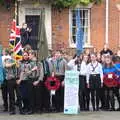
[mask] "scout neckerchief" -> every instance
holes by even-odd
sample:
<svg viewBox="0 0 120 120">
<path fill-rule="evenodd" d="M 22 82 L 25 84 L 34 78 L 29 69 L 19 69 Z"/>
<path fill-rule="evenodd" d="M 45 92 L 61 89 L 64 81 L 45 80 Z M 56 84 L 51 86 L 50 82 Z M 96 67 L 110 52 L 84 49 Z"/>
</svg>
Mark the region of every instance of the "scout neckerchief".
<svg viewBox="0 0 120 120">
<path fill-rule="evenodd" d="M 55 64 L 56 70 L 56 72 L 59 72 L 60 67 L 60 63 L 63 59 L 62 58 L 58 58 L 56 61 L 56 66 Z"/>
<path fill-rule="evenodd" d="M 44 60 L 42 61 L 43 65 L 44 75 L 48 75 L 49 76 L 50 75 L 50 71 L 49 64 L 47 60 Z"/>
<path fill-rule="evenodd" d="M 98 66 L 98 61 L 97 64 L 94 66 L 91 61 L 92 72 L 95 72 L 96 67 Z"/>
<path fill-rule="evenodd" d="M 29 65 L 30 63 L 30 61 L 28 60 L 24 60 L 23 63 L 23 72 L 29 72 L 25 70 L 28 70 L 26 69 L 30 70 L 31 69 Z"/>
<path fill-rule="evenodd" d="M 77 67 L 77 71 L 80 71 L 81 69 L 81 65 L 79 61 L 78 62 Z"/>
</svg>

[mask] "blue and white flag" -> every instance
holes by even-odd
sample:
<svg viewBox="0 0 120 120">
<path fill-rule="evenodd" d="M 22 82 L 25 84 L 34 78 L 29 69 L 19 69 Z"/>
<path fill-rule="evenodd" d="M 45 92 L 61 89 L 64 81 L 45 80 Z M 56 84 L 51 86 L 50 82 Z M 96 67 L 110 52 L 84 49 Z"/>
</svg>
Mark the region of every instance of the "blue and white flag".
<svg viewBox="0 0 120 120">
<path fill-rule="evenodd" d="M 80 53 L 83 52 L 83 44 L 84 34 L 83 30 L 81 26 L 80 15 L 80 11 L 78 8 L 76 11 L 76 25 L 77 29 L 76 34 L 76 45 L 77 55 L 78 55 L 82 54 Z"/>
</svg>

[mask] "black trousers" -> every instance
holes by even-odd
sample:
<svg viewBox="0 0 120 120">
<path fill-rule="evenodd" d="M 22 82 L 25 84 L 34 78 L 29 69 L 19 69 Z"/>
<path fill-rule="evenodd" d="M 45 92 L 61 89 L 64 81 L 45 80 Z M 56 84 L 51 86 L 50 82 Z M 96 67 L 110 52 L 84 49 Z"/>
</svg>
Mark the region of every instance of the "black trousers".
<svg viewBox="0 0 120 120">
<path fill-rule="evenodd" d="M 34 110 L 35 106 L 34 105 L 34 100 L 35 98 L 34 97 L 35 93 L 34 95 L 34 90 L 33 81 L 31 80 L 24 80 L 26 81 L 22 81 L 20 85 L 20 89 L 22 97 L 23 104 L 23 108 L 27 110 L 27 111 Z"/>
<path fill-rule="evenodd" d="M 34 113 L 38 108 L 37 109 L 38 106 L 36 105 L 40 105 L 39 104 L 37 100 L 39 99 L 37 98 L 39 94 L 38 95 L 39 86 L 34 86 L 33 83 L 35 80 L 29 80 L 27 84 L 29 85 L 27 85 L 28 91 L 28 95 L 29 105 L 29 109 L 33 111 Z"/>
<path fill-rule="evenodd" d="M 53 99 L 53 103 L 55 104 L 55 107 L 57 111 L 63 111 L 64 107 L 64 87 L 63 86 L 59 86 L 61 87 L 57 90 L 56 91 L 55 95 Z M 63 80 L 64 82 L 64 75 L 59 75 L 61 76 L 54 76 L 60 80 L 60 84 Z"/>
<path fill-rule="evenodd" d="M 29 85 L 27 85 L 28 91 L 28 93 L 29 97 L 28 95 L 29 103 L 29 109 L 33 111 L 34 113 L 34 111 L 37 112 L 47 110 L 49 109 L 49 104 L 50 106 L 49 101 L 49 94 L 46 94 L 48 90 L 45 88 L 43 80 L 42 82 L 41 80 L 37 86 L 33 86 L 33 82 L 36 80 L 29 80 L 27 84 Z"/>
<path fill-rule="evenodd" d="M 104 109 L 105 107 L 105 90 L 103 86 L 101 89 L 100 87 L 100 97 L 101 107 L 99 108 Z"/>
<path fill-rule="evenodd" d="M 4 80 L 2 84 L 1 85 L 1 89 L 3 102 L 4 109 L 6 109 L 7 111 L 8 107 L 8 93 L 7 84 L 7 80 Z"/>
<path fill-rule="evenodd" d="M 99 74 L 94 74 L 96 75 L 90 75 L 89 83 L 90 85 L 90 89 L 91 101 L 93 109 L 94 110 L 98 110 L 99 108 L 100 94 L 101 90 L 100 92 L 101 85 L 101 81 L 100 76 Z"/>
<path fill-rule="evenodd" d="M 89 110 L 89 99 L 90 101 L 89 93 L 89 89 L 87 87 L 86 80 L 86 76 L 80 75 L 79 78 L 79 100 L 80 110 Z"/>
<path fill-rule="evenodd" d="M 29 110 L 27 111 L 38 112 L 36 111 L 41 110 L 42 104 L 42 89 L 43 83 L 41 82 L 36 86 L 33 85 L 33 82 L 36 80 L 34 79 L 28 79 L 30 80 L 22 81 L 20 86 L 21 88 L 20 87 L 22 95 L 23 105 L 24 109 Z"/>
<path fill-rule="evenodd" d="M 79 92 L 79 100 L 80 110 L 89 110 L 89 104 L 90 98 L 89 93 L 90 93 L 88 88 L 84 89 L 81 89 Z"/>
<path fill-rule="evenodd" d="M 42 103 L 41 109 L 46 112 L 49 111 L 50 107 L 50 92 L 45 86 L 45 81 L 46 81 L 48 76 L 47 75 L 45 76 L 44 77 L 43 81 L 40 86 L 42 87 L 40 88 L 41 94 L 41 99 L 42 97 L 41 101 L 41 105 Z"/>
<path fill-rule="evenodd" d="M 91 101 L 93 109 L 94 110 L 98 110 L 99 108 L 100 94 L 101 90 L 100 92 L 100 88 L 96 89 L 90 89 Z"/>
<path fill-rule="evenodd" d="M 105 86 L 104 85 L 105 89 L 105 108 L 108 109 L 115 109 L 115 105 L 114 92 L 114 88 L 109 88 Z"/>
<path fill-rule="evenodd" d="M 15 109 L 15 99 L 17 96 L 17 101 L 20 112 L 22 109 L 21 96 L 18 85 L 16 83 L 16 79 L 10 79 L 12 80 L 8 80 L 7 83 L 8 90 L 9 98 L 9 111 L 14 111 Z"/>
<path fill-rule="evenodd" d="M 24 110 L 27 110 L 28 112 L 29 108 L 29 100 L 28 93 L 28 89 L 27 85 L 28 87 L 27 81 L 28 80 L 24 81 L 21 81 L 20 86 L 19 84 L 20 94 L 21 92 L 23 106 L 22 106 Z"/>
</svg>

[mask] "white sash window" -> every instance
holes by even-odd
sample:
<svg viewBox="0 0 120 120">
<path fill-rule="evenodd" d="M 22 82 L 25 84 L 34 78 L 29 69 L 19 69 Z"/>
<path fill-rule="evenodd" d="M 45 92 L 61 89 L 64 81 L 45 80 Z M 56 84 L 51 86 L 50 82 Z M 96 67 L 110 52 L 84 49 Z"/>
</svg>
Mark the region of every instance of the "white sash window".
<svg viewBox="0 0 120 120">
<path fill-rule="evenodd" d="M 90 45 L 90 9 L 88 8 L 89 9 L 85 8 L 86 9 L 82 8 L 79 8 L 80 12 L 80 20 L 79 18 L 80 22 L 81 26 L 80 26 L 84 34 L 83 37 L 83 42 L 84 40 L 83 45 L 84 47 L 88 45 L 89 43 Z M 70 8 L 70 47 L 76 47 L 75 43 L 76 45 L 76 32 L 77 28 L 76 23 L 76 10 L 78 10 L 78 7 L 77 9 L 73 9 L 71 10 Z"/>
</svg>

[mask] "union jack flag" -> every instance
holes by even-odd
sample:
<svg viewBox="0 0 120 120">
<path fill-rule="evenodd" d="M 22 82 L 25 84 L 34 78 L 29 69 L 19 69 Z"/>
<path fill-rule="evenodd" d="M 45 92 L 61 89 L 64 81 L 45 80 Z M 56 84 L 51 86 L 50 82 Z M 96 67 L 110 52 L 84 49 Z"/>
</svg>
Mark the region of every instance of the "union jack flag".
<svg viewBox="0 0 120 120">
<path fill-rule="evenodd" d="M 22 57 L 22 47 L 21 40 L 20 31 L 20 27 L 18 26 L 16 26 L 16 20 L 14 20 L 12 21 L 11 30 L 9 42 L 10 47 L 13 49 L 15 59 L 21 59 Z"/>
</svg>

